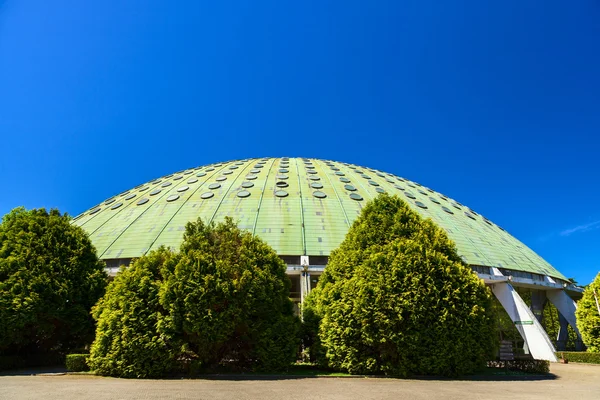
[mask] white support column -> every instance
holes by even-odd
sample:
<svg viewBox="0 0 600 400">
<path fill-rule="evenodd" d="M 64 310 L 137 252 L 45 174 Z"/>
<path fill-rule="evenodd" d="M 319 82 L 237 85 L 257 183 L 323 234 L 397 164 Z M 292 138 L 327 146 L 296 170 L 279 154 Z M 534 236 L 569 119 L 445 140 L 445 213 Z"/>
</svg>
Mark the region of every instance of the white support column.
<svg viewBox="0 0 600 400">
<path fill-rule="evenodd" d="M 558 330 L 556 349 L 560 351 L 566 351 L 566 345 L 568 341 L 568 329 L 569 323 L 559 311 L 558 315 L 559 325 L 559 332 Z"/>
<path fill-rule="evenodd" d="M 491 287 L 494 294 L 502 305 L 515 325 L 525 342 L 530 352 L 534 359 L 546 360 L 556 362 L 555 350 L 549 338 L 539 322 L 532 312 L 515 290 L 509 283 L 504 282 L 493 284 Z"/>
<path fill-rule="evenodd" d="M 575 301 L 568 296 L 564 290 L 547 290 L 546 295 L 550 302 L 557 308 L 559 312 L 568 322 L 577 334 L 579 340 L 581 340 L 581 336 L 576 324 L 576 320 L 575 313 L 577 307 Z"/>
<path fill-rule="evenodd" d="M 307 285 L 307 281 L 309 284 L 310 275 L 308 271 L 309 265 L 309 256 L 301 256 L 301 264 L 303 268 L 303 272 L 301 274 L 300 279 L 301 299 L 301 303 L 303 303 L 305 298 L 310 291 L 310 284 Z"/>
<path fill-rule="evenodd" d="M 310 273 L 307 271 L 303 271 L 300 278 L 301 280 L 300 285 L 301 283 L 301 303 L 303 303 L 306 297 L 310 292 L 311 291 L 310 284 Z"/>
</svg>

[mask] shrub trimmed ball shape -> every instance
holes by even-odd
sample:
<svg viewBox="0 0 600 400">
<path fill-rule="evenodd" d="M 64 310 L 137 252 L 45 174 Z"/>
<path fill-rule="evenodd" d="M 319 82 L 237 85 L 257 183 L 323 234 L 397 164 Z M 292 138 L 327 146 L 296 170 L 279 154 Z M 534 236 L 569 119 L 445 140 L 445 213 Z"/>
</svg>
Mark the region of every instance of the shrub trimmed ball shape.
<svg viewBox="0 0 600 400">
<path fill-rule="evenodd" d="M 70 223 L 71 217 L 54 209 L 48 212 L 44 209 L 25 210 L 21 207 L 13 210 L 4 216 L 0 225 L 0 355 L 19 355 L 31 357 L 35 354 L 61 353 L 91 342 L 94 330 L 90 310 L 104 292 L 107 276 L 104 270 L 104 263 L 97 258 L 96 251 L 84 230 Z"/>
<path fill-rule="evenodd" d="M 66 354 L 65 365 L 68 371 L 75 372 L 80 372 L 89 371 L 88 360 L 90 354 Z"/>
<path fill-rule="evenodd" d="M 400 376 L 423 374 L 454 376 L 471 373 L 485 366 L 485 361 L 492 358 L 495 350 L 494 318 L 490 291 L 484 284 L 463 262 L 445 233 L 430 220 L 424 220 L 397 197 L 383 194 L 368 204 L 353 225 L 339 248 L 333 251 L 318 288 L 309 295 L 315 297 L 312 311 L 321 318 L 317 344 L 323 346 L 328 366 L 355 374 L 381 373 Z"/>
<path fill-rule="evenodd" d="M 294 315 L 292 301 L 288 298 L 290 285 L 289 279 L 285 274 L 285 265 L 270 247 L 257 237 L 248 232 L 240 230 L 229 217 L 223 223 L 204 224 L 201 220 L 187 224 L 183 242 L 178 253 L 162 248 L 138 259 L 132 266 L 120 272 L 94 311 L 98 324 L 96 340 L 93 345 L 90 360 L 91 367 L 101 374 L 125 377 L 160 377 L 175 371 L 205 369 L 224 367 L 235 370 L 283 370 L 295 360 L 298 340 L 299 319 Z"/>
<path fill-rule="evenodd" d="M 589 352 L 600 353 L 600 310 L 598 306 L 600 302 L 600 272 L 594 280 L 585 288 L 582 299 L 577 304 L 576 316 L 578 329 L 580 330 L 583 341 L 587 347 Z"/>
</svg>

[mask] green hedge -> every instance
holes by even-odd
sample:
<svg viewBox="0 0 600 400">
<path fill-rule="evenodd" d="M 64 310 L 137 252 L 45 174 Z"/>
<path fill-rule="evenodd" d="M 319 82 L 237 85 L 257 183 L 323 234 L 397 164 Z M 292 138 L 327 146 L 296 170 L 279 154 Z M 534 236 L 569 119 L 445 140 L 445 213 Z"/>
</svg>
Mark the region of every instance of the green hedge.
<svg viewBox="0 0 600 400">
<path fill-rule="evenodd" d="M 487 366 L 490 368 L 506 368 L 512 371 L 520 371 L 528 373 L 545 374 L 549 373 L 549 368 L 550 362 L 546 360 L 520 360 L 502 361 L 498 360 L 496 361 L 488 361 Z"/>
<path fill-rule="evenodd" d="M 559 358 L 567 360 L 568 362 L 589 363 L 596 364 L 600 364 L 600 353 L 582 352 L 558 352 L 557 355 Z"/>
<path fill-rule="evenodd" d="M 89 371 L 89 367 L 87 362 L 88 360 L 89 354 L 70 354 L 66 356 L 66 362 L 65 362 L 67 370 L 74 372 Z"/>
</svg>

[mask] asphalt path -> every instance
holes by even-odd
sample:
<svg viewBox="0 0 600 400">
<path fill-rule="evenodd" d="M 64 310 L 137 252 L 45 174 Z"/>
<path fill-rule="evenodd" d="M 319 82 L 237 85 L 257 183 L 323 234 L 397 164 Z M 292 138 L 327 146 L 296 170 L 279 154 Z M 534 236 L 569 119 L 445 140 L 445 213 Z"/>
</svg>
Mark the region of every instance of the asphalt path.
<svg viewBox="0 0 600 400">
<path fill-rule="evenodd" d="M 335 399 L 484 399 L 565 399 L 569 400 L 600 399 L 600 365 L 572 364 L 551 364 L 551 376 L 540 379 L 513 377 L 509 380 L 492 377 L 473 380 L 356 378 L 314 378 L 310 377 L 211 379 L 133 380 L 100 377 L 89 375 L 66 375 L 50 371 L 28 371 L 0 373 L 0 399 L 70 399 L 96 400 L 109 399 L 228 399 L 284 399 L 288 400 Z"/>
</svg>

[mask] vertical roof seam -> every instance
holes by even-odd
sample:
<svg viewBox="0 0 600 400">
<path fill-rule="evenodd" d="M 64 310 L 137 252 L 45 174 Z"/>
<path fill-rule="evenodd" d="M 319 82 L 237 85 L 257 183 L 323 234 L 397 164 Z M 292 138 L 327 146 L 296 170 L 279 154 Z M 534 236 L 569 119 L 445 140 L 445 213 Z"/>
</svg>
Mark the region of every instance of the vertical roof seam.
<svg viewBox="0 0 600 400">
<path fill-rule="evenodd" d="M 348 168 L 352 170 L 353 174 L 353 176 L 356 176 L 358 184 L 366 194 L 366 195 L 372 199 L 374 199 L 377 195 L 373 196 L 370 191 L 370 187 L 367 187 L 363 185 L 361 179 L 363 179 L 361 175 L 356 172 L 356 169 Z M 365 168 L 352 164 L 352 166 L 356 167 L 361 169 L 362 173 L 365 173 Z"/>
<path fill-rule="evenodd" d="M 185 204 L 191 199 L 193 195 L 197 192 L 214 176 L 219 172 L 214 171 L 210 176 L 197 186 L 195 190 L 194 189 L 186 200 L 181 202 L 181 204 L 175 213 L 169 219 L 164 226 L 158 233 L 154 240 L 148 247 L 145 253 L 143 254 L 147 254 L 158 239 L 164 230 L 173 219 L 178 213 Z M 131 223 L 128 227 L 132 225 L 143 213 Z M 149 207 L 144 213 L 150 209 Z M 114 240 L 116 241 L 118 239 L 118 238 Z"/>
<path fill-rule="evenodd" d="M 296 165 L 298 183 L 300 203 L 301 217 L 301 229 L 302 235 L 303 251 L 303 255 L 306 255 L 307 251 L 306 240 L 305 226 L 304 209 L 302 191 L 302 184 L 300 178 L 300 173 L 298 165 L 298 158 L 294 158 Z"/>
<path fill-rule="evenodd" d="M 331 180 L 328 173 L 324 173 L 335 193 L 341 208 L 344 214 L 345 220 L 349 228 L 350 226 L 350 222 L 348 216 L 344 207 L 341 199 L 338 193 L 334 183 Z M 321 160 L 316 160 L 320 163 L 321 163 Z M 325 166 L 327 166 L 326 163 Z"/>
<path fill-rule="evenodd" d="M 267 170 L 263 186 L 261 190 L 261 192 L 256 214 L 253 226 L 252 233 L 255 234 L 257 224 L 262 204 L 262 201 L 264 196 L 264 192 L 267 186 L 268 182 L 269 175 L 273 166 L 275 163 L 276 158 L 272 158 L 270 159 L 271 163 L 268 170 Z"/>
<path fill-rule="evenodd" d="M 152 242 L 148 247 L 148 248 L 144 254 L 147 254 L 154 245 L 162 233 L 166 228 L 176 214 L 177 213 L 173 213 L 158 233 Z M 226 168 L 226 165 L 223 165 L 221 169 L 217 170 L 215 170 L 211 176 L 211 177 L 206 180 L 207 181 L 214 176 L 222 171 Z"/>
<path fill-rule="evenodd" d="M 211 217 L 208 222 L 209 225 L 212 222 L 223 202 L 229 193 L 233 185 L 237 179 L 246 168 L 243 169 L 239 171 L 238 170 L 238 175 L 233 179 L 231 179 L 230 183 L 226 190 L 225 189 L 222 184 L 223 189 L 225 192 L 223 196 L 221 198 Z M 228 164 L 224 165 L 222 170 L 221 171 L 227 167 L 230 163 L 226 163 Z"/>
<path fill-rule="evenodd" d="M 89 234 L 90 238 L 94 234 L 106 224 L 114 218 L 119 214 L 129 208 L 135 202 L 131 200 L 131 202 L 121 209 L 115 213 L 90 233 Z M 156 204 L 157 201 L 162 198 L 173 190 L 174 186 L 157 198 L 158 199 L 152 204 Z M 106 246 L 102 253 L 102 255 L 98 257 L 101 258 L 106 252 L 114 242 L 113 240 L 110 245 Z M 152 187 L 153 190 L 161 186 L 159 186 L 162 181 Z M 141 213 L 143 214 L 148 210 L 145 210 Z M 156 179 L 162 179 L 161 177 Z M 119 236 L 123 234 L 122 232 Z M 117 196 L 113 196 L 113 198 L 115 197 Z M 162 189 L 161 192 L 162 194 Z"/>
</svg>

